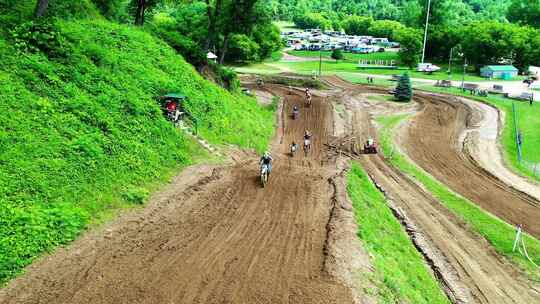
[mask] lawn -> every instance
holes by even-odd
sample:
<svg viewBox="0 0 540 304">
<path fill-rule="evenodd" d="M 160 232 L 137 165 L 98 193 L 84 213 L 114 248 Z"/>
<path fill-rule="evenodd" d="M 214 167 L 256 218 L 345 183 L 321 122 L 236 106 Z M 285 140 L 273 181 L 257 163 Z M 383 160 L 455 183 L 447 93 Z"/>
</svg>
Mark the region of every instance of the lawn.
<svg viewBox="0 0 540 304">
<path fill-rule="evenodd" d="M 446 186 L 439 182 L 413 163 L 396 149 L 395 150 L 393 139 L 393 131 L 399 123 L 409 116 L 406 115 L 378 117 L 377 121 L 381 128 L 380 137 L 382 150 L 385 155 L 390 156 L 389 161 L 393 165 L 419 182 L 442 203 L 455 214 L 463 219 L 470 224 L 472 228 L 486 239 L 495 249 L 500 254 L 506 257 L 524 270 L 528 277 L 535 281 L 540 282 L 540 270 L 517 252 L 512 252 L 513 243 L 515 235 L 515 228 L 498 218 L 489 214 L 468 200 L 449 190 Z M 540 264 L 540 241 L 526 234 L 525 241 L 529 254 L 536 264 Z"/>
<path fill-rule="evenodd" d="M 382 75 L 403 74 L 406 70 L 412 78 L 428 79 L 433 80 L 450 80 L 459 81 L 463 79 L 463 69 L 460 64 L 454 63 L 451 68 L 452 74 L 448 75 L 448 63 L 434 63 L 442 69 L 432 74 L 427 74 L 406 68 L 401 66 L 398 70 L 384 69 L 357 69 L 358 60 L 364 59 L 377 60 L 395 60 L 399 64 L 398 52 L 389 52 L 365 54 L 355 54 L 344 52 L 345 60 L 338 62 L 323 61 L 323 69 L 327 72 L 338 72 L 343 71 Z M 318 70 L 318 62 L 279 62 L 289 68 L 300 73 L 313 70 Z M 319 51 L 290 51 L 287 53 L 300 57 L 319 57 Z M 490 80 L 479 76 L 470 71 L 465 74 L 465 81 L 490 81 Z M 323 58 L 330 58 L 331 51 L 322 51 Z M 523 80 L 522 75 L 511 80 Z"/>
<path fill-rule="evenodd" d="M 356 219 L 359 226 L 358 236 L 362 241 L 365 248 L 370 254 L 375 271 L 374 275 L 371 279 L 378 286 L 380 303 L 450 303 L 447 298 L 425 264 L 423 258 L 415 248 L 399 222 L 393 215 L 386 202 L 384 197 L 375 187 L 359 165 L 353 164 L 352 168 L 347 177 L 347 188 L 349 196 L 352 200 Z"/>
<path fill-rule="evenodd" d="M 379 52 L 368 54 L 356 54 L 348 52 L 343 52 L 344 57 L 345 61 L 354 61 L 354 63 L 358 63 L 358 60 L 366 59 L 373 60 L 394 60 L 397 64 L 399 59 L 397 52 Z M 323 58 L 327 59 L 331 59 L 332 51 L 321 51 L 323 52 L 315 51 L 287 51 L 288 54 L 300 57 L 314 57 L 318 58 L 321 52 Z"/>
</svg>

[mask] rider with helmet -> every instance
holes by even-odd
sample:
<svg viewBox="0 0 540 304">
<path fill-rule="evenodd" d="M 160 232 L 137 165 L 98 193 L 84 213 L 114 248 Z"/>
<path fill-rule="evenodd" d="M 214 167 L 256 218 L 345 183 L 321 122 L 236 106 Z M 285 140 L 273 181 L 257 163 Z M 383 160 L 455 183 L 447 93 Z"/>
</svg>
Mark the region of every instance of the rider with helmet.
<svg viewBox="0 0 540 304">
<path fill-rule="evenodd" d="M 298 146 L 296 142 L 294 140 L 291 145 L 291 155 L 295 155 L 293 154 L 298 150 Z"/>
<path fill-rule="evenodd" d="M 295 120 L 298 116 L 299 114 L 299 109 L 297 105 L 294 105 L 293 110 L 293 117 Z"/>
<path fill-rule="evenodd" d="M 307 129 L 304 134 L 304 144 L 305 148 L 309 148 L 310 150 L 311 146 L 312 135 Z"/>
<path fill-rule="evenodd" d="M 267 172 L 269 177 L 272 170 L 272 165 L 273 159 L 268 151 L 266 151 L 263 155 L 260 160 L 260 165 L 266 165 L 268 170 Z"/>
</svg>

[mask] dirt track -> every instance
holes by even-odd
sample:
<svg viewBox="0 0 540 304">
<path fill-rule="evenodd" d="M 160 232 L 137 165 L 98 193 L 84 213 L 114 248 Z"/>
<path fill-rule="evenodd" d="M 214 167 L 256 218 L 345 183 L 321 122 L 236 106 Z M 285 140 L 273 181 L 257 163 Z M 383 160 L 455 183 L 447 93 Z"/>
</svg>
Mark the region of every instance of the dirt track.
<svg viewBox="0 0 540 304">
<path fill-rule="evenodd" d="M 122 218 L 104 231 L 85 236 L 67 249 L 63 249 L 29 267 L 27 274 L 15 280 L 0 292 L 0 303 L 167 303 L 353 303 L 352 290 L 331 274 L 338 266 L 328 265 L 341 257 L 332 255 L 332 244 L 328 244 L 334 225 L 331 213 L 336 204 L 335 191 L 329 180 L 340 173 L 335 163 L 325 158 L 323 144 L 331 131 L 331 107 L 323 98 L 315 97 L 311 108 L 302 110 L 299 121 L 285 119 L 274 147 L 275 166 L 267 188 L 261 188 L 258 177 L 257 155 L 243 155 L 246 161 L 224 168 L 203 168 L 186 172 L 146 210 Z M 304 129 L 310 129 L 314 135 L 314 150 L 305 157 L 300 153 L 293 160 L 286 155 L 289 145 L 294 138 L 300 145 Z M 293 104 L 302 104 L 299 94 L 287 96 L 284 113 L 291 113 Z"/>
<path fill-rule="evenodd" d="M 359 160 L 366 171 L 386 192 L 388 198 L 394 206 L 395 211 L 407 225 L 407 229 L 416 246 L 420 248 L 453 303 L 540 303 L 540 294 L 532 289 L 530 283 L 511 265 L 498 255 L 486 241 L 470 230 L 464 222 L 446 209 L 441 203 L 403 174 L 388 164 L 378 155 L 362 155 Z M 333 85 L 343 89 L 341 99 L 350 112 L 346 125 L 350 126 L 350 131 L 360 141 L 375 134 L 371 126 L 368 111 L 372 107 L 361 95 L 356 97 L 357 102 L 351 102 L 353 96 L 367 92 L 381 92 L 381 90 L 355 86 L 334 78 L 327 79 Z"/>
<path fill-rule="evenodd" d="M 524 230 L 540 239 L 540 202 L 526 193 L 519 191 L 503 182 L 481 167 L 462 151 L 462 144 L 459 139 L 461 134 L 474 117 L 470 108 L 458 99 L 428 94 L 417 94 L 416 100 L 420 101 L 424 109 L 411 121 L 408 131 L 408 136 L 402 141 L 407 154 L 418 164 L 428 172 L 457 192 L 466 197 L 489 212 L 514 225 L 523 224 Z"/>
<path fill-rule="evenodd" d="M 303 109 L 298 122 L 285 118 L 280 124 L 273 150 L 276 162 L 268 187 L 262 190 L 258 183 L 256 156 L 251 154 L 240 155 L 242 160 L 231 166 L 190 168 L 181 175 L 144 210 L 124 216 L 101 231 L 86 235 L 72 245 L 40 260 L 27 269 L 27 273 L 0 290 L 0 303 L 264 303 L 352 303 L 359 296 L 347 280 L 350 263 L 360 255 L 363 271 L 369 271 L 369 260 L 359 248 L 335 248 L 335 243 L 353 243 L 355 230 L 342 214 L 348 208 L 336 206 L 344 194 L 335 183 L 343 170 L 324 145 L 338 127 L 333 117 L 330 99 L 345 103 L 349 111 L 344 131 L 357 136 L 357 142 L 374 133 L 367 118 L 369 107 L 361 102 L 351 104 L 353 94 L 381 90 L 354 86 L 337 79 L 330 79 L 332 84 L 342 90 L 331 93 L 331 98 L 316 97 L 311 109 Z M 436 200 L 378 156 L 361 156 L 359 160 L 368 172 L 384 189 L 408 224 L 415 243 L 423 252 L 454 303 L 540 303 L 540 295 L 533 291 L 517 270 L 498 256 L 487 242 L 469 230 L 465 224 L 449 212 Z M 285 155 L 292 139 L 300 143 L 305 128 L 314 132 L 314 150 L 306 157 L 300 153 L 293 159 Z M 299 95 L 286 95 L 286 91 L 278 87 L 268 86 L 272 92 L 286 97 L 283 114 L 291 113 L 293 104 L 303 105 Z M 338 230 L 348 225 L 348 231 Z"/>
</svg>

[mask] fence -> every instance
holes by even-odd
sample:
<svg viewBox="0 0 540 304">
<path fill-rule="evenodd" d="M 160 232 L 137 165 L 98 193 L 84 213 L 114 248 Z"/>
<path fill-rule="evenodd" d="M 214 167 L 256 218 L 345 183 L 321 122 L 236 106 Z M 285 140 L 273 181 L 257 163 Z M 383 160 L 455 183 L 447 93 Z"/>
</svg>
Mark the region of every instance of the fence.
<svg viewBox="0 0 540 304">
<path fill-rule="evenodd" d="M 521 131 L 519 127 L 518 110 L 513 101 L 512 103 L 512 110 L 514 125 L 514 137 L 516 145 L 517 153 L 517 159 L 520 165 L 529 171 L 532 175 L 536 177 L 540 177 L 540 163 L 526 159 L 526 152 L 528 151 L 523 151 L 523 145 L 524 135 Z"/>
</svg>

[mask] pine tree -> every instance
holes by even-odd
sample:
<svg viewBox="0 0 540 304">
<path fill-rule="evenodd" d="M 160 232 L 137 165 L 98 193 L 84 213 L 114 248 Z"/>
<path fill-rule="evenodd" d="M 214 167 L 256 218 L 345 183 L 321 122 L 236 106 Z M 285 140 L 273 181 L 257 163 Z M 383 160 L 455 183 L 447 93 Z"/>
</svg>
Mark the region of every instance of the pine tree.
<svg viewBox="0 0 540 304">
<path fill-rule="evenodd" d="M 334 49 L 331 55 L 331 58 L 336 60 L 336 63 L 339 59 L 340 60 L 344 58 L 344 56 L 342 52 L 341 49 Z"/>
<path fill-rule="evenodd" d="M 408 73 L 404 73 L 403 76 L 401 76 L 399 81 L 395 90 L 395 94 L 394 95 L 397 100 L 402 101 L 409 102 L 412 98 L 413 93 L 412 88 L 411 81 L 409 76 Z"/>
</svg>

